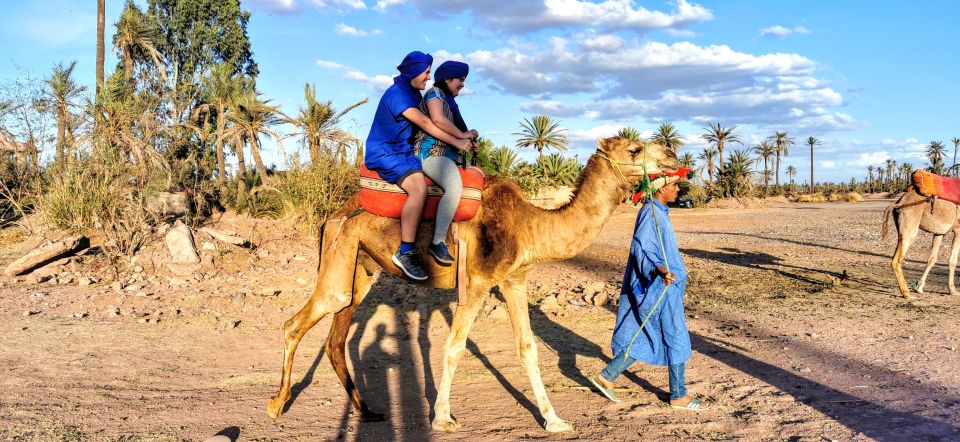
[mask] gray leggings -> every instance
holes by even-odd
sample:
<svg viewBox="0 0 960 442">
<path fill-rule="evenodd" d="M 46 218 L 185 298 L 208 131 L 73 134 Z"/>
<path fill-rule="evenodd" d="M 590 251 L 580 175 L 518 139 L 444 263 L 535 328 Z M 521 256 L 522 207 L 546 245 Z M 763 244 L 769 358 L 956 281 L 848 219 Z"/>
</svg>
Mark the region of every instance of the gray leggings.
<svg viewBox="0 0 960 442">
<path fill-rule="evenodd" d="M 462 180 L 457 166 L 453 160 L 442 156 L 432 156 L 422 161 L 423 172 L 432 180 L 443 189 L 444 193 L 439 202 L 436 218 L 436 223 L 433 243 L 437 244 L 445 241 L 447 233 L 462 196 L 463 190 Z"/>
</svg>

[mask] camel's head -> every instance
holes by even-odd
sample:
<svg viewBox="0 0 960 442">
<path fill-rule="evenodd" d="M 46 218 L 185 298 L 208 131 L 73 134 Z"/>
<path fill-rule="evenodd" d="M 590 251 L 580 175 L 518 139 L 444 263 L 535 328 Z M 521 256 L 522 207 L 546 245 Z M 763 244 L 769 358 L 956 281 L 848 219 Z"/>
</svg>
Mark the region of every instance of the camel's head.
<svg viewBox="0 0 960 442">
<path fill-rule="evenodd" d="M 643 176 L 645 172 L 649 174 L 676 171 L 680 166 L 676 153 L 672 150 L 655 143 L 631 140 L 623 137 L 613 137 L 598 140 L 598 151 L 616 164 L 625 176 L 633 182 L 639 181 Z"/>
</svg>

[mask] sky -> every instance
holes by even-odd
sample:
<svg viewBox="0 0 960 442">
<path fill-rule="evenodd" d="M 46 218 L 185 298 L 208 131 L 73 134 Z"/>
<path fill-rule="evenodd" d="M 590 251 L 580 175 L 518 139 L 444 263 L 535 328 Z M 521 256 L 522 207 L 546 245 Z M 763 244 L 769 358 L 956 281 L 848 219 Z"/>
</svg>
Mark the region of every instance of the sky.
<svg viewBox="0 0 960 442">
<path fill-rule="evenodd" d="M 258 89 L 288 114 L 296 114 L 303 101 L 304 84 L 315 83 L 318 97 L 342 109 L 366 97 L 372 101 L 347 115 L 343 128 L 365 139 L 377 104 L 405 54 L 416 49 L 433 54 L 436 66 L 450 58 L 471 64 L 467 87 L 458 100 L 467 124 L 498 145 L 514 145 L 521 120 L 542 113 L 559 119 L 572 143 L 567 154 L 583 161 L 595 150 L 597 138 L 614 135 L 621 127 L 632 126 L 648 136 L 662 121 L 675 124 L 687 143 L 679 151 L 699 154 L 707 145 L 701 137 L 708 123 L 735 124 L 743 143 L 726 149 L 751 148 L 776 131 L 785 131 L 798 142 L 781 163 L 781 181 L 787 181 L 784 170 L 791 164 L 798 170 L 797 184 L 810 180 L 809 135 L 821 140 L 814 153 L 816 181 L 846 181 L 867 176 L 867 166 L 884 164 L 889 159 L 919 167 L 927 166 L 923 151 L 930 141 L 942 141 L 948 150 L 947 165 L 953 163 L 953 137 L 960 137 L 960 91 L 954 79 L 959 74 L 960 1 L 842 1 L 838 2 L 748 1 L 516 0 L 512 1 L 424 0 L 241 0 L 243 8 L 253 13 L 248 30 L 254 56 L 259 66 Z M 4 14 L 0 18 L 0 84 L 26 74 L 45 77 L 57 61 L 77 60 L 76 79 L 94 89 L 96 2 L 92 0 L 52 0 L 41 2 L 2 1 Z M 107 0 L 107 45 L 124 2 Z M 267 142 L 265 161 L 280 164 L 279 148 Z M 116 65 L 116 54 L 108 52 L 107 71 Z M 298 148 L 295 139 L 284 141 L 287 153 Z M 533 160 L 536 152 L 526 151 L 521 156 Z"/>
</svg>

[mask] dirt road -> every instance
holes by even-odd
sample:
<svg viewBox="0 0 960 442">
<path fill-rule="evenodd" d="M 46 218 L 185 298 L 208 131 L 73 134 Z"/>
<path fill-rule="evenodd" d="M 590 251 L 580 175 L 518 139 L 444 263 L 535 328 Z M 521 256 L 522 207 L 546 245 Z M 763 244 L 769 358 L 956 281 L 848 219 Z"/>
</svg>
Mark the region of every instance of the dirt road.
<svg viewBox="0 0 960 442">
<path fill-rule="evenodd" d="M 543 430 L 527 377 L 516 355 L 510 324 L 493 297 L 475 326 L 454 381 L 451 410 L 464 428 L 457 434 L 431 433 L 429 424 L 455 292 L 415 288 L 393 277 L 382 277 L 357 313 L 347 346 L 353 372 L 372 409 L 389 414 L 386 423 L 360 423 L 320 349 L 331 319 L 323 320 L 301 343 L 294 368 L 295 395 L 286 414 L 275 422 L 266 416 L 265 401 L 276 392 L 281 360 L 281 324 L 306 300 L 317 260 L 310 239 L 288 235 L 264 239 L 259 251 L 218 250 L 216 269 L 183 277 L 152 273 L 157 262 L 146 263 L 135 283 L 77 285 L 81 277 L 105 278 L 84 264 L 68 264 L 51 280 L 0 277 L 0 440 L 201 440 L 222 431 L 243 440 L 570 440 L 960 440 L 960 298 L 947 296 L 945 263 L 931 272 L 926 293 L 911 303 L 898 298 L 888 262 L 896 238 L 878 239 L 880 216 L 887 200 L 858 203 L 785 204 L 759 209 L 673 209 L 671 213 L 690 276 L 686 304 L 694 355 L 688 363 L 688 389 L 717 402 L 713 411 L 693 413 L 672 410 L 662 402 L 667 388 L 666 368 L 637 365 L 618 385 L 629 389 L 616 404 L 585 388 L 586 376 L 599 370 L 608 359 L 614 307 L 583 305 L 578 292 L 589 286 L 617 293 L 637 208 L 621 206 L 592 246 L 570 261 L 543 266 L 531 274 L 531 316 L 539 341 L 541 371 L 558 414 L 574 426 L 574 432 L 552 435 Z M 922 270 L 930 240 L 926 234 L 907 257 L 906 273 L 912 283 Z M 540 298 L 559 294 L 561 310 L 541 311 Z M 14 258 L 17 246 L 6 244 L 0 266 Z M 272 230 L 265 221 L 257 229 Z"/>
</svg>

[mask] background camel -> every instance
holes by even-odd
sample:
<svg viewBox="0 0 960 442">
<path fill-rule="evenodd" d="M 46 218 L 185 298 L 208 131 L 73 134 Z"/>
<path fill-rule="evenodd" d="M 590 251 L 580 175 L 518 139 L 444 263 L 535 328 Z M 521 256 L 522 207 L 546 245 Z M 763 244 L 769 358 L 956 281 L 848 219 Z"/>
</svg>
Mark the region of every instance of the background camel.
<svg viewBox="0 0 960 442">
<path fill-rule="evenodd" d="M 615 137 L 598 141 L 598 151 L 590 157 L 579 179 L 576 193 L 570 203 L 556 210 L 542 210 L 528 203 L 515 183 L 494 177 L 488 177 L 480 210 L 474 220 L 458 223 L 456 235 L 466 243 L 466 250 L 452 249 L 451 254 L 466 253 L 466 267 L 466 300 L 455 311 L 445 348 L 444 367 L 434 408 L 433 428 L 440 431 L 455 431 L 460 426 L 451 415 L 449 399 L 452 380 L 473 322 L 492 288 L 498 285 L 511 318 L 519 358 L 528 374 L 546 430 L 554 432 L 570 430 L 570 426 L 557 416 L 549 400 L 539 371 L 537 347 L 530 325 L 527 295 L 527 274 L 535 264 L 566 259 L 576 255 L 594 240 L 613 211 L 630 193 L 643 174 L 674 170 L 680 166 L 674 152 L 661 146 Z M 268 415 L 277 418 L 290 397 L 291 370 L 295 351 L 303 335 L 328 313 L 336 313 L 326 343 L 327 353 L 336 372 L 363 420 L 381 420 L 382 416 L 369 410 L 356 388 L 347 370 L 344 352 L 346 336 L 356 306 L 363 300 L 382 268 L 400 277 L 401 271 L 389 260 L 399 242 L 399 224 L 397 220 L 356 212 L 358 205 L 354 196 L 322 227 L 317 285 L 313 294 L 304 307 L 284 324 L 285 343 L 282 376 L 278 394 L 268 402 Z M 427 259 L 424 264 L 431 276 L 423 285 L 452 289 L 457 283 L 457 273 L 454 267 L 439 267 Z M 418 237 L 423 243 L 431 237 L 432 223 L 426 223 Z"/>
<path fill-rule="evenodd" d="M 888 223 L 891 213 L 898 232 L 898 243 L 891 263 L 902 297 L 910 299 L 915 298 L 910 293 L 903 273 L 902 266 L 906 254 L 921 229 L 934 235 L 932 246 L 926 267 L 917 284 L 916 291 L 922 294 L 926 279 L 931 269 L 936 263 L 943 236 L 951 231 L 954 235 L 949 262 L 948 285 L 951 296 L 959 294 L 954 284 L 954 275 L 960 250 L 960 242 L 957 235 L 960 230 L 958 219 L 960 212 L 957 205 L 941 199 L 931 198 L 921 195 L 911 186 L 897 201 L 884 211 L 881 238 L 885 238 L 888 230 Z"/>
</svg>

